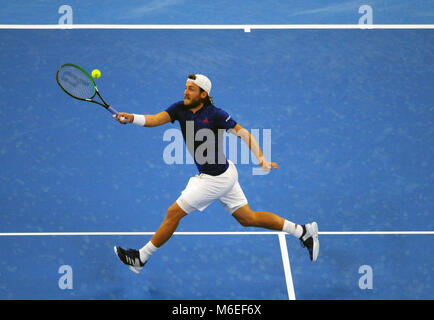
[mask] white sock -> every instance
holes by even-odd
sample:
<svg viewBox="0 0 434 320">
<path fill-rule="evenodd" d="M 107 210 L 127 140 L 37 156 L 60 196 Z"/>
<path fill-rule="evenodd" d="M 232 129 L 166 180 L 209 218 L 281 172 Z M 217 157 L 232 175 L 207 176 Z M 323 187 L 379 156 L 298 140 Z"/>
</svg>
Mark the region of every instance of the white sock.
<svg viewBox="0 0 434 320">
<path fill-rule="evenodd" d="M 151 241 L 149 241 L 146 245 L 139 250 L 140 255 L 140 259 L 142 263 L 143 263 L 149 259 L 149 258 L 158 248 L 153 245 Z"/>
<path fill-rule="evenodd" d="M 284 224 L 282 231 L 286 232 L 298 238 L 299 238 L 302 236 L 303 232 L 303 228 L 301 225 L 295 224 L 294 223 L 287 220 L 286 221 L 285 219 Z"/>
</svg>

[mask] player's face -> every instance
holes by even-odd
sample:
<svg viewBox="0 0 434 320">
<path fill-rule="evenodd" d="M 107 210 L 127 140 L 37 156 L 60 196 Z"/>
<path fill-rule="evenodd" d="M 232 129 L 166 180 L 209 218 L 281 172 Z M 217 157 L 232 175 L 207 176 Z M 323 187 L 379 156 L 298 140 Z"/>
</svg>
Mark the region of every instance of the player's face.
<svg viewBox="0 0 434 320">
<path fill-rule="evenodd" d="M 193 108 L 199 106 L 202 101 L 204 97 L 201 94 L 200 88 L 194 83 L 190 81 L 187 81 L 186 84 L 184 94 L 184 105 L 190 108 Z"/>
</svg>

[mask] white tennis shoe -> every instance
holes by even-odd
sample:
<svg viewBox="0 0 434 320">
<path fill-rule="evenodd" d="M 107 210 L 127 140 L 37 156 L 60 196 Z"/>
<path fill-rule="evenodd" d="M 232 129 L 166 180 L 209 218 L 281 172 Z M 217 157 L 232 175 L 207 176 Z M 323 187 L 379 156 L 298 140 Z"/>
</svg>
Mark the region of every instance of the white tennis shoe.
<svg viewBox="0 0 434 320">
<path fill-rule="evenodd" d="M 316 261 L 319 253 L 318 227 L 317 223 L 316 222 L 312 222 L 312 223 L 304 225 L 305 229 L 306 227 L 306 232 L 304 236 L 300 239 L 302 243 L 303 247 L 305 247 L 308 249 L 311 261 Z"/>
<path fill-rule="evenodd" d="M 142 270 L 147 261 L 146 260 L 143 264 L 140 259 L 140 255 L 138 250 L 131 249 L 125 250 L 119 246 L 115 246 L 114 249 L 115 254 L 116 254 L 121 261 L 128 266 L 131 271 L 137 274 Z"/>
</svg>

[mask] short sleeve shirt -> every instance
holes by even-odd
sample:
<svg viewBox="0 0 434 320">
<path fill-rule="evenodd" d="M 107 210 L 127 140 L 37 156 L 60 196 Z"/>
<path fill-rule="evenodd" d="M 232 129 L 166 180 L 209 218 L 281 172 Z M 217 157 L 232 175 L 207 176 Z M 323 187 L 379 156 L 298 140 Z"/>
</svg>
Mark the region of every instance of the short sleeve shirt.
<svg viewBox="0 0 434 320">
<path fill-rule="evenodd" d="M 200 173 L 203 173 L 215 176 L 225 172 L 229 165 L 223 151 L 223 133 L 235 127 L 237 122 L 225 111 L 212 105 L 206 105 L 195 113 L 194 113 L 185 106 L 182 100 L 171 105 L 165 110 L 170 116 L 172 122 L 179 121 L 184 140 L 190 153 L 191 154 Z"/>
</svg>

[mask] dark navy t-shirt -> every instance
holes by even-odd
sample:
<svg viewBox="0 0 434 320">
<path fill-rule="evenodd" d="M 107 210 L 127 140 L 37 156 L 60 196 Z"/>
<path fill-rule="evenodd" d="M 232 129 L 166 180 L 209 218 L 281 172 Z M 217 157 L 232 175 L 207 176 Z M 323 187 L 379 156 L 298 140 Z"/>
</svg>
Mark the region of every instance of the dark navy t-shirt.
<svg viewBox="0 0 434 320">
<path fill-rule="evenodd" d="M 237 122 L 233 120 L 229 114 L 223 110 L 218 108 L 213 105 L 207 105 L 195 113 L 194 113 L 185 106 L 183 100 L 173 104 L 165 110 L 170 116 L 172 124 L 175 120 L 179 121 L 184 139 L 188 149 L 194 160 L 199 172 L 215 176 L 225 172 L 229 165 L 223 152 L 222 140 L 224 131 L 234 128 Z"/>
</svg>

